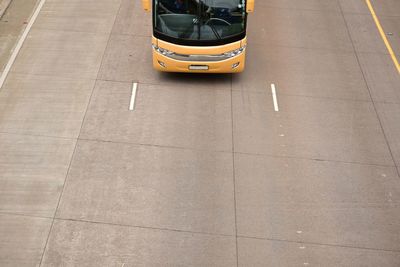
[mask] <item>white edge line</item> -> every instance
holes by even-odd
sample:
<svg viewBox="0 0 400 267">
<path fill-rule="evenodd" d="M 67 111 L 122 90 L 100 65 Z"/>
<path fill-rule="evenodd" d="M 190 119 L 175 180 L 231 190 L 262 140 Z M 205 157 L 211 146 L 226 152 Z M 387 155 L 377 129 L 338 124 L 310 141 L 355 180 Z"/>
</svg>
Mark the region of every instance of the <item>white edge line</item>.
<svg viewBox="0 0 400 267">
<path fill-rule="evenodd" d="M 134 82 L 132 86 L 132 90 L 130 104 L 129 110 L 131 111 L 135 110 L 136 97 L 137 91 L 138 83 Z"/>
<path fill-rule="evenodd" d="M 277 97 L 275 84 L 271 84 L 272 95 L 273 99 L 274 106 L 274 110 L 277 112 L 279 111 L 279 107 Z"/>
<path fill-rule="evenodd" d="M 31 18 L 22 35 L 14 49 L 14 50 L 7 64 L 4 69 L 3 73 L 0 77 L 0 89 L 2 88 L 7 77 L 19 53 L 30 31 L 40 12 L 46 0 L 41 0 Z"/>
</svg>

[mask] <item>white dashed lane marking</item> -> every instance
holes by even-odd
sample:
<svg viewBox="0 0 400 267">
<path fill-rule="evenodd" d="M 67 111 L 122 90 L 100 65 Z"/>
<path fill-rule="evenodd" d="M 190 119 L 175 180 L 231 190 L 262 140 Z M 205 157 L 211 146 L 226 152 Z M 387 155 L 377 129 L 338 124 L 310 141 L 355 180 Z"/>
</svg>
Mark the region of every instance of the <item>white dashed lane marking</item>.
<svg viewBox="0 0 400 267">
<path fill-rule="evenodd" d="M 271 84 L 272 97 L 273 97 L 274 110 L 277 112 L 279 111 L 278 99 L 277 98 L 276 88 L 275 84 Z"/>
<path fill-rule="evenodd" d="M 133 83 L 132 88 L 131 98 L 130 103 L 129 109 L 130 111 L 134 111 L 135 110 L 136 98 L 137 93 L 138 83 Z"/>
</svg>

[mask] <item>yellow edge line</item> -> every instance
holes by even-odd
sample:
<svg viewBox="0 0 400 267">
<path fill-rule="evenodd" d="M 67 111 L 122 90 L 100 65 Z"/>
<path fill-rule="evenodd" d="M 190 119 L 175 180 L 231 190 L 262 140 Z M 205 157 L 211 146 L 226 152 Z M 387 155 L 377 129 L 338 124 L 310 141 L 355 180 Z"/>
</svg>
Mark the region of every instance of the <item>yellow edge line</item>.
<svg viewBox="0 0 400 267">
<path fill-rule="evenodd" d="M 371 0 L 365 0 L 367 4 L 373 18 L 377 27 L 391 57 L 396 67 L 399 74 L 400 74 L 400 65 L 398 60 L 392 48 L 390 43 L 387 38 L 385 33 L 378 18 L 372 5 L 370 1 Z"/>
</svg>

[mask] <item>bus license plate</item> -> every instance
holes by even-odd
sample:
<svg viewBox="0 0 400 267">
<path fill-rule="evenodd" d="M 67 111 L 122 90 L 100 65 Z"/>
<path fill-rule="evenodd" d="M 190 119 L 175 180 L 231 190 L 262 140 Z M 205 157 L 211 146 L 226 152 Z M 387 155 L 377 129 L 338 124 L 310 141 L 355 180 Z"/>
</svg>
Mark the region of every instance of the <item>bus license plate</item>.
<svg viewBox="0 0 400 267">
<path fill-rule="evenodd" d="M 189 70 L 209 70 L 209 66 L 205 65 L 190 65 L 189 68 Z"/>
</svg>

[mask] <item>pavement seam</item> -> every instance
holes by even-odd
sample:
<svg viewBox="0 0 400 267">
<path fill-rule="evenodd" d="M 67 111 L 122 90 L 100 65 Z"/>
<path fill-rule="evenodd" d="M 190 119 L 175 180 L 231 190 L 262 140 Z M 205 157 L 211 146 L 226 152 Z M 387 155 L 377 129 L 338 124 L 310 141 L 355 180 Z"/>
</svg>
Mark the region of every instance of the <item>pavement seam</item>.
<svg viewBox="0 0 400 267">
<path fill-rule="evenodd" d="M 0 19 L 2 19 L 2 18 L 6 12 L 10 5 L 12 1 L 13 0 L 4 0 L 2 1 L 0 0 Z"/>
<path fill-rule="evenodd" d="M 382 249 L 378 248 L 364 247 L 353 246 L 345 245 L 333 244 L 329 244 L 314 242 L 310 242 L 298 241 L 283 239 L 270 238 L 256 237 L 242 235 L 238 235 L 239 238 L 248 239 L 263 240 L 267 241 L 280 242 L 292 243 L 301 244 L 305 244 L 319 246 L 323 246 L 336 247 L 345 248 L 358 249 L 376 251 L 382 251 L 389 252 L 400 253 L 400 250 Z"/>
<path fill-rule="evenodd" d="M 69 140 L 75 140 L 78 138 L 70 137 L 56 136 L 50 135 L 36 134 L 13 132 L 4 131 L 0 131 L 0 134 L 25 136 L 34 137 L 50 138 L 54 139 Z"/>
<path fill-rule="evenodd" d="M 17 216 L 31 218 L 48 219 L 58 221 L 67 221 L 84 223 L 97 224 L 114 226 L 132 228 L 145 229 L 152 230 L 165 231 L 174 232 L 178 232 L 190 234 L 195 234 L 212 236 L 229 237 L 235 237 L 235 234 L 230 235 L 230 234 L 215 233 L 198 231 L 194 231 L 177 229 L 169 228 L 155 227 L 139 225 L 123 224 L 119 223 L 105 222 L 90 220 L 79 219 L 71 218 L 67 218 L 55 217 L 55 218 L 47 216 L 33 215 L 23 214 L 19 213 L 5 212 L 0 211 L 0 215 L 4 215 Z"/>
<path fill-rule="evenodd" d="M 382 133 L 386 143 L 387 147 L 392 159 L 394 166 L 398 166 L 396 164 L 396 160 L 393 153 L 392 149 L 388 140 L 387 135 L 384 129 L 382 121 L 380 117 L 373 97 L 372 96 L 371 90 L 367 80 L 365 76 L 364 70 L 361 64 L 358 52 L 355 46 L 349 27 L 341 5 L 339 1 L 340 10 L 341 8 L 341 13 L 347 29 L 347 31 L 353 47 L 353 51 L 355 55 L 360 69 L 364 80 L 365 86 L 366 86 L 375 112 L 376 118 L 377 118 L 381 128 Z M 396 168 L 397 175 L 400 180 L 400 172 L 398 168 Z"/>
<path fill-rule="evenodd" d="M 52 219 L 52 221 L 46 240 L 41 257 L 39 264 L 39 267 L 42 266 L 42 262 L 47 248 L 51 233 L 54 226 L 55 218 L 61 199 L 61 197 L 65 187 L 65 183 L 70 171 L 73 159 L 76 152 L 78 141 L 79 140 L 75 139 L 75 144 L 74 149 L 72 153 L 68 168 L 65 176 L 64 181 L 62 188 L 62 190 L 58 199 L 57 205 L 55 211 L 54 210 L 54 215 Z"/>
<path fill-rule="evenodd" d="M 163 149 L 168 149 L 185 150 L 198 152 L 211 153 L 224 153 L 229 154 L 233 151 L 213 150 L 199 149 L 187 147 L 181 147 L 161 145 L 140 143 L 126 142 L 110 140 L 95 139 L 89 138 L 79 138 L 54 136 L 50 135 L 32 134 L 12 132 L 6 132 L 0 131 L 0 134 L 5 134 L 44 138 L 48 138 L 73 141 L 74 140 L 91 142 L 95 142 L 117 144 L 121 144 L 139 147 L 151 147 Z M 368 163 L 359 162 L 351 161 L 343 161 L 327 159 L 313 158 L 302 157 L 294 156 L 288 156 L 268 154 L 241 152 L 235 151 L 234 154 L 237 155 L 244 155 L 265 157 L 278 158 L 284 158 L 302 160 L 306 160 L 324 162 L 338 163 L 343 164 L 351 164 L 365 166 L 385 167 L 386 168 L 400 167 L 396 165 L 391 165 Z"/>
<path fill-rule="evenodd" d="M 53 217 L 49 216 L 34 215 L 30 214 L 25 214 L 16 212 L 12 212 L 0 211 L 0 215 L 5 215 L 16 216 L 32 218 L 50 219 L 53 219 Z"/>
<path fill-rule="evenodd" d="M 92 142 L 110 143 L 115 144 L 122 144 L 134 146 L 139 146 L 159 148 L 173 149 L 182 150 L 186 150 L 198 152 L 213 153 L 232 153 L 232 151 L 214 150 L 199 149 L 187 147 L 183 147 L 169 146 L 152 144 L 138 143 L 125 142 L 121 141 L 107 140 L 96 139 L 86 138 L 80 138 L 77 140 Z M 252 155 L 257 156 L 261 156 L 279 158 L 286 158 L 295 159 L 308 160 L 324 162 L 328 162 L 348 164 L 353 164 L 369 166 L 386 167 L 394 167 L 397 165 L 389 165 L 381 164 L 367 163 L 351 161 L 342 161 L 329 159 L 311 158 L 294 156 L 280 155 L 267 154 L 255 153 L 241 152 L 235 151 L 234 154 Z"/>
<path fill-rule="evenodd" d="M 233 74 L 230 75 L 231 103 L 231 117 L 232 137 L 232 163 L 233 173 L 232 171 L 233 178 L 232 176 L 233 182 L 233 187 L 234 207 L 235 227 L 235 232 L 236 252 L 236 259 L 237 267 L 239 267 L 239 257 L 238 236 L 238 232 L 237 213 L 237 209 L 236 188 L 236 181 L 235 160 L 235 153 L 234 128 L 234 121 L 233 100 Z"/>
<path fill-rule="evenodd" d="M 84 223 L 91 224 L 96 224 L 121 227 L 141 229 L 161 231 L 172 232 L 177 232 L 181 233 L 202 235 L 220 237 L 236 237 L 236 235 L 223 234 L 215 233 L 211 233 L 195 231 L 179 230 L 180 229 L 163 228 L 153 227 L 134 225 L 105 222 L 87 220 L 68 218 L 63 218 L 57 217 L 53 220 L 58 221 L 64 221 Z M 320 246 L 338 247 L 345 248 L 359 249 L 376 251 L 380 251 L 400 253 L 400 250 L 396 250 L 375 248 L 368 247 L 352 246 L 336 244 L 331 244 L 314 242 L 304 241 L 300 241 L 284 239 L 271 238 L 250 236 L 244 235 L 237 235 L 237 238 L 250 239 L 270 241 L 277 242 L 294 243 L 299 244 L 306 244 Z M 26 215 L 17 213 L 1 212 L 0 210 L 0 214 L 6 215 L 26 217 L 30 218 L 47 219 L 54 219 L 51 217 L 30 215 Z"/>
<path fill-rule="evenodd" d="M 97 224 L 114 226 L 131 228 L 144 229 L 161 231 L 178 232 L 192 234 L 206 235 L 210 236 L 231 237 L 235 237 L 235 235 L 234 234 L 230 235 L 231 234 L 213 233 L 209 232 L 195 231 L 176 229 L 171 228 L 155 227 L 139 225 L 121 224 L 122 223 L 105 222 L 79 219 L 69 218 L 64 218 L 56 217 L 55 220 L 62 221 L 68 221 L 86 223 Z"/>
<path fill-rule="evenodd" d="M 100 73 L 107 49 L 109 47 L 111 39 L 111 35 L 112 29 L 108 36 L 107 44 L 104 49 L 103 53 L 97 72 L 96 82 L 94 83 L 90 97 L 87 103 L 86 110 L 83 118 L 78 136 L 76 140 L 75 146 L 70 160 L 69 165 L 64 181 L 62 188 L 54 214 L 52 222 L 50 228 L 41 257 L 39 264 L 39 267 L 42 266 L 43 261 L 52 231 L 55 223 L 56 217 L 61 201 L 65 188 L 75 155 L 78 147 L 80 133 L 81 133 L 86 117 L 91 101 L 94 92 L 97 84 L 97 80 L 99 77 Z M 113 29 L 115 25 L 120 11 L 122 6 L 122 0 L 120 0 L 119 7 L 115 15 L 115 16 L 112 28 Z"/>
<path fill-rule="evenodd" d="M 239 152 L 235 152 L 235 154 L 242 155 L 259 156 L 263 157 L 282 158 L 291 159 L 306 160 L 322 162 L 327 162 L 345 164 L 351 164 L 363 166 L 370 166 L 381 167 L 392 168 L 397 166 L 395 165 L 391 165 L 379 164 L 369 163 L 345 161 L 327 159 L 313 158 L 302 157 L 294 156 L 266 154 L 256 153 Z"/>
</svg>

